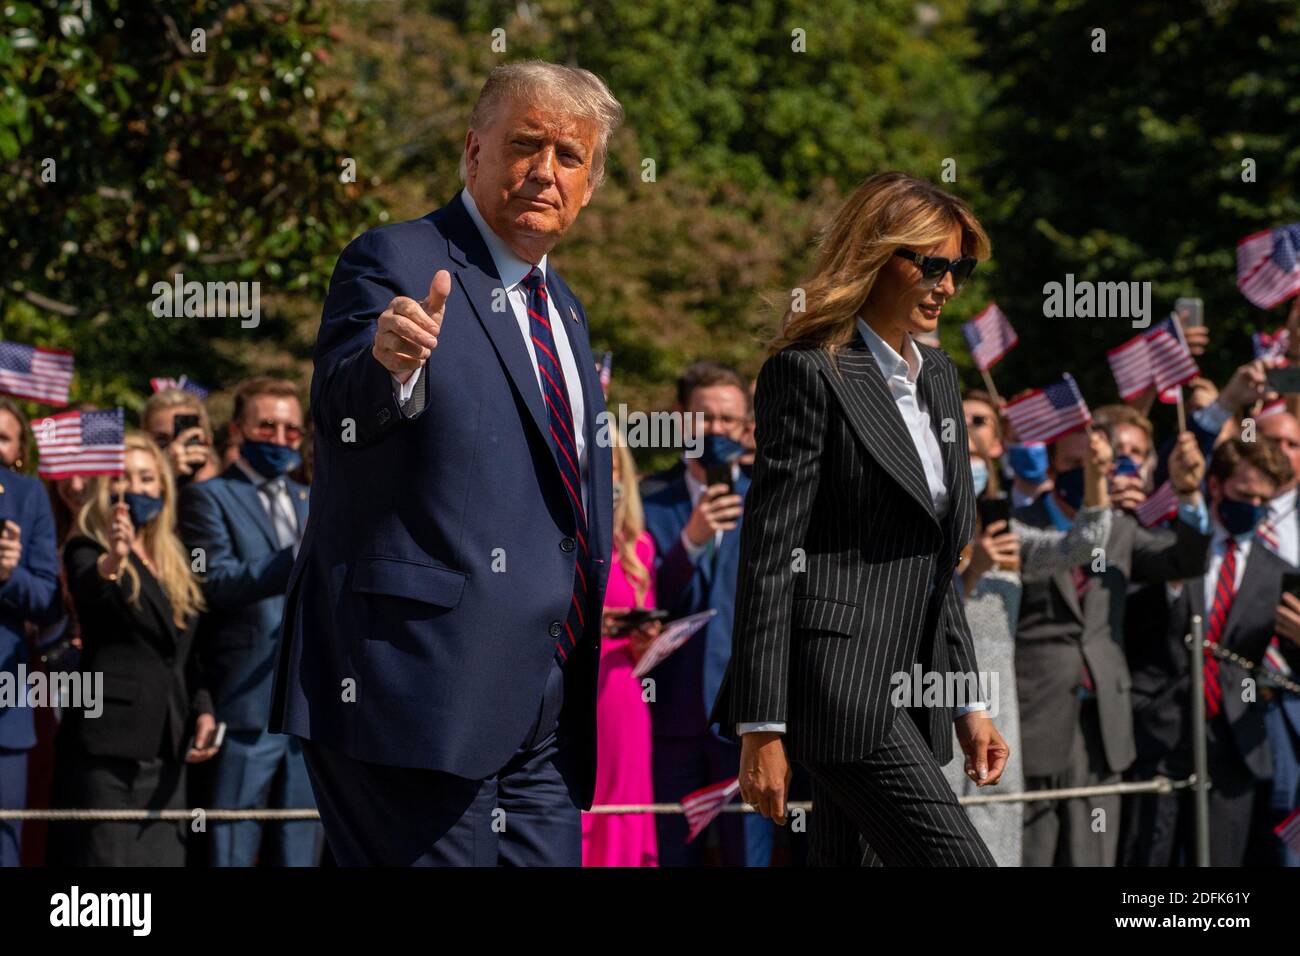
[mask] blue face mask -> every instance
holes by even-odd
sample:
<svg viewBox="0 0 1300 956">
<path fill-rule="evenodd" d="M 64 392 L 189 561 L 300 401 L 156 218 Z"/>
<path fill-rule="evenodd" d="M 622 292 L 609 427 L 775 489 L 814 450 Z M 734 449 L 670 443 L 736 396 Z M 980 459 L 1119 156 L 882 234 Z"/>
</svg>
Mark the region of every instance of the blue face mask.
<svg viewBox="0 0 1300 956">
<path fill-rule="evenodd" d="M 131 492 L 127 492 L 122 496 L 127 506 L 131 523 L 137 529 L 142 528 L 154 520 L 162 510 L 163 503 L 161 497 Z"/>
<path fill-rule="evenodd" d="M 1084 492 L 1084 470 L 1082 466 L 1057 473 L 1054 480 L 1056 490 L 1062 500 L 1072 508 L 1078 509 L 1082 503 Z"/>
<path fill-rule="evenodd" d="M 240 447 L 241 455 L 253 469 L 267 479 L 279 478 L 289 471 L 297 467 L 301 462 L 301 457 L 297 451 L 289 447 L 268 442 L 245 440 Z"/>
<path fill-rule="evenodd" d="M 988 484 L 989 473 L 987 465 L 982 458 L 971 459 L 971 465 L 974 496 L 978 497 L 983 494 Z"/>
<path fill-rule="evenodd" d="M 1140 475 L 1140 469 L 1136 461 L 1132 458 L 1128 456 L 1119 456 L 1115 462 L 1115 466 L 1114 477 L 1131 476 L 1135 477 Z"/>
<path fill-rule="evenodd" d="M 1224 497 L 1218 503 L 1218 513 L 1221 524 L 1228 533 L 1235 537 L 1249 533 L 1267 516 L 1268 508 L 1266 504 L 1255 505 L 1249 502 Z"/>
<path fill-rule="evenodd" d="M 1030 483 L 1039 483 L 1046 477 L 1048 468 L 1048 456 L 1045 443 L 1029 443 L 1027 444 L 1013 444 L 1008 447 L 1008 459 L 1014 474 L 1019 478 Z"/>
<path fill-rule="evenodd" d="M 739 458 L 744 452 L 744 446 L 726 436 L 717 434 L 711 434 L 704 437 L 700 461 L 703 466 L 708 467 L 719 464 L 729 464 Z"/>
</svg>

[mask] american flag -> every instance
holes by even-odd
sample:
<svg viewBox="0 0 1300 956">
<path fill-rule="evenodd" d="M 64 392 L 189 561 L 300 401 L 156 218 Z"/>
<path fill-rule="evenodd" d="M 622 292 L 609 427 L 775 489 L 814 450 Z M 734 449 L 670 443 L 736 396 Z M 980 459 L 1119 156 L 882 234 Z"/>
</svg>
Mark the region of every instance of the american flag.
<svg viewBox="0 0 1300 956">
<path fill-rule="evenodd" d="M 1265 651 L 1263 661 L 1266 668 L 1274 671 L 1284 677 L 1291 677 L 1292 669 L 1281 652 L 1280 639 L 1274 635 Z"/>
<path fill-rule="evenodd" d="M 1152 377 L 1149 345 L 1144 335 L 1139 335 L 1118 346 L 1107 351 L 1107 359 L 1121 395 L 1126 401 L 1146 390 L 1152 383 Z"/>
<path fill-rule="evenodd" d="M 1285 399 L 1277 399 L 1264 405 L 1254 417 L 1257 423 L 1264 420 L 1286 411 L 1286 404 Z"/>
<path fill-rule="evenodd" d="M 1255 359 L 1275 360 L 1284 358 L 1289 344 L 1289 333 L 1284 326 L 1271 333 L 1259 331 L 1252 334 L 1253 353 Z"/>
<path fill-rule="evenodd" d="M 0 341 L 0 392 L 31 399 L 58 406 L 66 405 L 74 367 L 73 353 L 67 351 L 4 341 Z"/>
<path fill-rule="evenodd" d="M 1300 808 L 1297 808 L 1284 819 L 1274 830 L 1275 834 L 1291 849 L 1296 852 L 1300 852 Z"/>
<path fill-rule="evenodd" d="M 1199 369 L 1190 352 L 1183 334 L 1181 320 L 1172 315 L 1144 333 L 1148 343 L 1153 382 L 1161 392 L 1186 383 L 1199 374 Z"/>
<path fill-rule="evenodd" d="M 599 380 L 603 393 L 607 398 L 609 386 L 612 378 L 612 351 L 605 351 L 603 354 L 599 371 Z"/>
<path fill-rule="evenodd" d="M 1243 294 L 1252 303 L 1262 309 L 1270 309 L 1300 292 L 1300 222 L 1250 234 L 1237 243 L 1237 283 Z"/>
<path fill-rule="evenodd" d="M 727 803 L 739 792 L 740 786 L 738 778 L 734 777 L 692 792 L 681 799 L 689 829 L 685 843 L 689 843 L 718 816 L 723 806 Z"/>
<path fill-rule="evenodd" d="M 150 379 L 150 385 L 155 393 L 170 389 L 174 389 L 184 391 L 194 395 L 201 400 L 205 400 L 209 394 L 209 390 L 190 380 L 185 375 L 181 375 L 179 379 L 167 377 L 155 377 Z"/>
<path fill-rule="evenodd" d="M 647 648 L 633 669 L 633 676 L 638 679 L 644 676 L 664 659 L 673 653 L 706 624 L 708 620 L 719 613 L 715 607 L 676 620 L 667 625 Z"/>
<path fill-rule="evenodd" d="M 1019 342 L 1014 330 L 996 303 L 990 302 L 974 319 L 961 325 L 977 367 L 985 372 Z"/>
<path fill-rule="evenodd" d="M 52 480 L 78 475 L 120 474 L 124 469 L 125 454 L 124 437 L 124 411 L 120 408 L 108 410 L 66 412 L 34 422 L 32 426 L 40 452 L 38 470 L 39 477 Z"/>
<path fill-rule="evenodd" d="M 1174 516 L 1177 512 L 1178 508 L 1177 496 L 1170 480 L 1167 480 L 1140 504 L 1135 508 L 1135 514 L 1140 523 L 1145 527 L 1150 527 L 1163 522 Z"/>
<path fill-rule="evenodd" d="M 1018 442 L 1049 442 L 1090 422 L 1091 416 L 1086 404 L 1072 376 L 1066 372 L 1060 382 L 1056 382 L 1042 389 L 1036 389 L 1006 406 L 1005 413 L 1014 428 Z"/>
</svg>

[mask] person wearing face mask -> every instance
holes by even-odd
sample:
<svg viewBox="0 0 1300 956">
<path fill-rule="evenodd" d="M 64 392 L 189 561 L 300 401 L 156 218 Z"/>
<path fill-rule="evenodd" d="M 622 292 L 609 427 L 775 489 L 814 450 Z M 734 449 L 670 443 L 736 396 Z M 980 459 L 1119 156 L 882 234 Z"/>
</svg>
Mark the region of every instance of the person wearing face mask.
<svg viewBox="0 0 1300 956">
<path fill-rule="evenodd" d="M 58 562 L 53 517 L 40 481 L 20 473 L 31 437 L 25 416 L 13 401 L 0 397 L 0 496 L 0 672 L 16 676 L 20 666 L 34 668 L 26 634 L 31 626 L 50 625 L 58 616 Z M 31 707 L 9 707 L 0 702 L 0 809 L 26 809 L 28 797 L 29 753 L 38 743 L 36 718 Z M 23 827 L 21 821 L 0 819 L 0 867 L 19 866 Z"/>
<path fill-rule="evenodd" d="M 675 618 L 714 608 L 719 612 L 700 632 L 648 674 L 657 688 L 653 708 L 655 795 L 659 802 L 676 802 L 693 791 L 737 774 L 739 748 L 710 723 L 709 712 L 730 658 L 743 500 L 751 482 L 739 465 L 750 411 L 748 382 L 732 368 L 705 360 L 687 368 L 679 379 L 678 408 L 688 416 L 700 416 L 704 431 L 699 456 L 684 455 L 678 468 L 650 478 L 651 491 L 643 496 L 646 527 L 655 543 L 658 601 Z M 767 866 L 770 860 L 774 836 L 772 824 L 758 815 L 721 814 L 710 826 L 718 832 L 724 866 Z M 686 819 L 679 815 L 657 815 L 660 866 L 699 865 L 707 833 L 688 843 Z M 730 475 L 730 484 L 707 480 L 721 471 Z"/>
<path fill-rule="evenodd" d="M 1133 772 L 1148 780 L 1154 773 L 1182 779 L 1193 771 L 1190 714 L 1191 667 L 1184 636 L 1191 631 L 1190 615 L 1202 615 L 1204 641 L 1259 664 L 1274 634 L 1283 635 L 1279 650 L 1292 669 L 1300 669 L 1300 631 L 1289 637 L 1280 600 L 1283 575 L 1295 569 L 1267 547 L 1257 533 L 1271 497 L 1292 479 L 1291 465 L 1271 441 L 1246 442 L 1233 438 L 1218 445 L 1211 460 L 1206 484 L 1213 527 L 1206 572 L 1167 587 L 1168 619 L 1147 621 L 1148 637 L 1131 650 L 1138 759 Z M 1275 839 L 1265 824 L 1268 788 L 1273 768 L 1255 672 L 1206 650 L 1202 658 L 1205 686 L 1206 730 L 1210 782 L 1210 864 L 1216 867 L 1269 861 Z M 1143 794 L 1130 797 L 1132 819 L 1125 828 L 1125 860 L 1132 865 L 1163 866 L 1194 863 L 1192 838 L 1192 793 L 1184 791 L 1173 794 Z M 1262 860 L 1250 854 L 1263 849 Z"/>
<path fill-rule="evenodd" d="M 1135 758 L 1130 679 L 1121 627 L 1130 583 L 1176 580 L 1204 573 L 1209 545 L 1209 519 L 1198 488 L 1205 465 L 1192 433 L 1181 434 L 1170 459 L 1170 471 L 1179 502 L 1179 516 L 1172 529 L 1145 529 L 1128 513 L 1112 507 L 1111 528 L 1104 548 L 1084 564 L 1048 572 L 1029 567 L 1022 575 L 1023 593 L 1016 635 L 1016 658 L 1026 791 L 1116 783 Z M 1119 795 L 1026 803 L 1024 865 L 1114 865 L 1117 859 L 1121 804 Z M 1095 440 L 1091 429 L 1072 432 L 1051 442 L 1049 458 L 1054 490 L 1026 507 L 1013 510 L 1013 517 L 1025 526 L 1066 531 L 1076 523 L 1085 493 L 1085 458 Z M 1104 809 L 1108 823 L 1104 830 L 1093 829 L 1094 810 Z"/>
<path fill-rule="evenodd" d="M 1048 455 L 1046 445 L 1040 442 L 1023 443 L 1013 442 L 1006 446 L 1006 466 L 1011 472 L 1010 502 L 1013 508 L 1023 508 L 1031 505 L 1053 487 L 1048 475 Z"/>
<path fill-rule="evenodd" d="M 315 805 L 299 738 L 267 732 L 274 669 L 280 642 L 280 626 L 289 576 L 308 516 L 308 490 L 286 474 L 299 465 L 304 416 L 294 384 L 273 378 L 254 378 L 236 386 L 229 441 L 239 447 L 239 457 L 220 477 L 187 486 L 182 493 L 181 534 L 188 548 L 203 555 L 202 587 L 209 608 L 202 647 L 218 720 L 227 724 L 227 732 L 213 771 L 211 806 L 225 809 L 304 808 Z M 323 834 L 316 821 L 221 822 L 209 827 L 211 860 L 214 866 L 252 866 L 257 859 L 271 866 L 312 866 L 317 863 Z"/>
<path fill-rule="evenodd" d="M 178 809 L 185 806 L 185 765 L 209 759 L 216 753 L 212 704 L 193 645 L 204 600 L 190 566 L 190 557 L 175 533 L 175 485 L 163 453 L 142 432 L 126 434 L 124 475 L 93 477 L 73 535 L 64 549 L 64 567 L 82 629 L 84 673 L 103 675 L 98 712 L 78 707 L 66 710 L 58 733 L 53 805 L 66 808 L 115 809 Z M 185 862 L 185 828 L 172 821 L 78 821 L 58 824 L 50 833 L 50 862 L 59 865 L 104 866 L 182 866 Z"/>
<path fill-rule="evenodd" d="M 1016 520 L 977 524 L 977 534 L 969 549 L 969 559 L 957 568 L 980 669 L 997 693 L 995 704 L 999 727 L 1012 752 L 1003 775 L 1009 793 L 1024 791 L 1015 659 L 1015 633 L 1021 607 L 1022 571 L 1032 576 L 1056 573 L 1091 560 L 1095 548 L 1105 548 L 1112 519 L 1106 478 L 1111 464 L 1111 447 L 1102 434 L 1093 433 L 1085 462 L 1084 498 L 1069 530 L 1032 527 Z M 968 807 L 970 818 L 1000 866 L 1021 866 L 1023 835 L 1023 803 L 1003 803 Z M 976 448 L 976 433 L 971 432 L 971 466 L 976 498 L 985 496 L 991 469 Z M 978 793 L 958 759 L 944 766 L 945 775 L 959 797 Z"/>
</svg>

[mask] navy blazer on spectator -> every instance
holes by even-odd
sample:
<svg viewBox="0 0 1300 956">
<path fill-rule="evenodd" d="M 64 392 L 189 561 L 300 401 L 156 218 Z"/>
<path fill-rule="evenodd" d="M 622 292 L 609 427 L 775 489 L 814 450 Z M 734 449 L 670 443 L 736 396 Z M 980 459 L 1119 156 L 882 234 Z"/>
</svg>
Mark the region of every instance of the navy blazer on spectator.
<svg viewBox="0 0 1300 956">
<path fill-rule="evenodd" d="M 22 555 L 8 580 L 0 584 L 0 671 L 16 676 L 18 664 L 28 662 L 24 622 L 31 621 L 39 625 L 51 623 L 61 612 L 60 568 L 53 519 L 45 489 L 37 479 L 0 469 L 0 526 L 4 520 L 13 520 L 21 529 Z M 0 705 L 0 748 L 25 751 L 36 744 L 32 710 L 28 707 L 8 708 Z"/>
<path fill-rule="evenodd" d="M 460 196 L 427 217 L 367 231 L 347 247 L 336 264 L 317 339 L 311 406 L 315 429 L 315 459 L 308 526 L 290 581 L 271 729 L 301 736 L 356 760 L 482 779 L 502 769 L 534 726 L 572 595 L 576 569 L 575 516 L 548 438 L 547 418 L 534 367 L 513 316 L 501 309 L 501 278 Z M 572 347 L 584 400 L 591 569 L 583 634 L 565 663 L 565 693 L 559 728 L 573 755 L 574 796 L 589 807 L 595 774 L 595 705 L 601 611 L 612 546 L 612 464 L 607 440 L 598 440 L 605 409 L 582 307 L 548 261 L 546 284 Z M 371 355 L 377 317 L 398 294 L 422 300 L 440 268 L 453 275 L 438 344 L 417 381 L 425 400 L 420 412 L 404 417 L 389 372 Z"/>
<path fill-rule="evenodd" d="M 740 520 L 735 529 L 724 532 L 715 554 L 703 556 L 693 565 L 680 538 L 693 510 L 683 468 L 670 480 L 657 486 L 643 501 L 646 528 L 654 540 L 656 551 L 656 595 L 659 606 L 670 611 L 674 618 L 714 608 L 719 612 L 705 627 L 649 674 L 655 681 L 655 705 L 651 707 L 654 735 L 683 737 L 703 734 L 710 728 L 709 717 L 729 661 L 740 550 Z M 744 497 L 751 481 L 741 471 L 735 483 L 735 492 Z"/>
<path fill-rule="evenodd" d="M 208 608 L 201 632 L 199 651 L 214 704 L 216 718 L 237 731 L 267 729 L 285 595 L 293 562 L 292 547 L 281 547 L 257 487 L 240 467 L 232 464 L 220 478 L 188 486 L 182 491 L 180 531 L 188 549 L 203 548 L 207 570 L 200 575 Z M 307 521 L 307 487 L 286 477 L 286 483 L 300 529 Z"/>
</svg>

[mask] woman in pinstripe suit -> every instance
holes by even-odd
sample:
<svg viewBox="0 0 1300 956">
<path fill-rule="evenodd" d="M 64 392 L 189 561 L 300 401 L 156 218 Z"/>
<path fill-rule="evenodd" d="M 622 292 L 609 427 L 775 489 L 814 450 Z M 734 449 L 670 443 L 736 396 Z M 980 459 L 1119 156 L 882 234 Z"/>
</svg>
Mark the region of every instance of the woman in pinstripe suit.
<svg viewBox="0 0 1300 956">
<path fill-rule="evenodd" d="M 788 313 L 758 378 L 756 394 L 756 460 L 746 508 L 731 661 L 712 718 L 742 738 L 740 777 L 742 797 L 778 823 L 784 822 L 790 755 L 808 767 L 814 784 L 809 861 L 822 864 L 993 865 L 993 859 L 946 782 L 941 767 L 951 757 L 953 721 L 970 777 L 985 786 L 997 783 L 1009 753 L 978 697 L 972 640 L 952 577 L 961 550 L 973 535 L 974 509 L 968 443 L 955 366 L 944 353 L 911 337 L 936 330 L 941 308 L 990 249 L 985 232 L 964 202 L 917 178 L 895 172 L 876 175 L 860 185 L 827 228 L 802 311 Z M 938 680 L 947 692 L 922 694 L 916 676 L 929 688 Z"/>
</svg>

